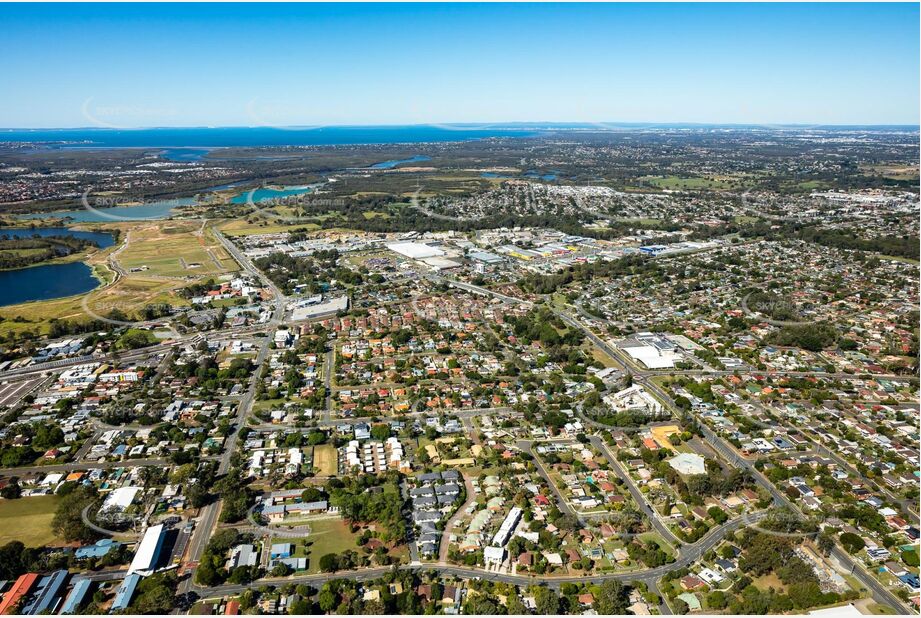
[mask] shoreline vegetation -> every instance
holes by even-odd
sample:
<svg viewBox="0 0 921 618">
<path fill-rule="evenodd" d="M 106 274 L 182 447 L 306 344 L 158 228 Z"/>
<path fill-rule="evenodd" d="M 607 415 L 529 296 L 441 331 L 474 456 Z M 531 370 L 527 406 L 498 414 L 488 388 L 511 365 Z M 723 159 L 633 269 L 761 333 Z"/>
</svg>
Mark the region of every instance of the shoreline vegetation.
<svg viewBox="0 0 921 618">
<path fill-rule="evenodd" d="M 82 260 L 100 249 L 99 245 L 91 240 L 61 235 L 57 236 L 8 238 L 0 228 L 0 271 L 12 271 L 44 265 L 63 264 Z"/>
</svg>

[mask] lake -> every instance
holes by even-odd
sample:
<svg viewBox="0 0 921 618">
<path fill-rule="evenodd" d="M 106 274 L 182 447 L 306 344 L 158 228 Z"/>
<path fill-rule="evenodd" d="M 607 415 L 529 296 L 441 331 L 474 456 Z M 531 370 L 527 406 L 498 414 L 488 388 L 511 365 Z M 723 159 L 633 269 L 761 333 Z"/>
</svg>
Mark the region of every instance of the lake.
<svg viewBox="0 0 921 618">
<path fill-rule="evenodd" d="M 86 293 L 96 288 L 101 283 L 92 274 L 92 268 L 81 262 L 70 262 L 72 263 L 41 265 L 32 267 L 0 272 L 0 306 L 4 306 L 39 300 L 48 300 Z"/>
<path fill-rule="evenodd" d="M 85 293 L 95 289 L 100 283 L 92 274 L 92 269 L 81 261 L 62 264 L 47 264 L 12 270 L 0 271 L 0 306 L 4 306 L 39 300 L 47 300 Z M 0 228 L 0 235 L 15 238 L 30 238 L 36 235 L 41 237 L 58 236 L 69 236 L 93 241 L 102 249 L 111 247 L 115 241 L 113 235 L 105 232 L 77 231 L 62 227 L 44 228 Z"/>
<path fill-rule="evenodd" d="M 534 170 L 529 170 L 522 175 L 525 177 L 533 179 L 538 179 L 546 181 L 552 181 L 557 179 L 557 174 L 552 172 L 546 173 L 540 173 Z"/>
<path fill-rule="evenodd" d="M 162 151 L 159 155 L 162 158 L 175 162 L 192 162 L 200 160 L 210 152 L 210 149 L 192 148 L 170 148 Z"/>
<path fill-rule="evenodd" d="M 6 236 L 12 238 L 31 238 L 36 235 L 41 237 L 60 236 L 65 236 L 88 240 L 95 242 L 101 250 L 110 247 L 114 244 L 114 235 L 104 232 L 78 231 L 63 227 L 50 227 L 48 228 L 0 228 L 0 236 Z"/>
</svg>

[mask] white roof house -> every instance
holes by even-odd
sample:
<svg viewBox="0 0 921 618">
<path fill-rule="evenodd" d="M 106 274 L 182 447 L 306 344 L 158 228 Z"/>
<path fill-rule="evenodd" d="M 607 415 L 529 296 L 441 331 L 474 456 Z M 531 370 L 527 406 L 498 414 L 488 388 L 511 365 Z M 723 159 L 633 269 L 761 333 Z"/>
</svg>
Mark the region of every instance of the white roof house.
<svg viewBox="0 0 921 618">
<path fill-rule="evenodd" d="M 488 564 L 493 563 L 500 564 L 504 561 L 505 555 L 505 549 L 501 547 L 488 546 L 484 548 L 484 561 Z"/>
<path fill-rule="evenodd" d="M 133 486 L 127 486 L 118 488 L 110 492 L 106 497 L 100 510 L 103 512 L 122 512 L 132 504 L 141 488 Z"/>
</svg>

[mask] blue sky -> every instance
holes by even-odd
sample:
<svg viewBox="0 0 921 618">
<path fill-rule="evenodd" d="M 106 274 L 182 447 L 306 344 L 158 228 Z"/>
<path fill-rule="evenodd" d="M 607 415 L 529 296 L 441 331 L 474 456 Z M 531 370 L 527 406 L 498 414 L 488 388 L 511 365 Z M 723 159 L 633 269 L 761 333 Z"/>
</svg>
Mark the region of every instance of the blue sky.
<svg viewBox="0 0 921 618">
<path fill-rule="evenodd" d="M 536 121 L 859 124 L 917 124 L 919 120 L 919 5 L 909 4 L 384 4 L 373 5 L 127 4 L 0 5 L 3 95 L 0 99 L 0 127 L 313 125 Z"/>
</svg>

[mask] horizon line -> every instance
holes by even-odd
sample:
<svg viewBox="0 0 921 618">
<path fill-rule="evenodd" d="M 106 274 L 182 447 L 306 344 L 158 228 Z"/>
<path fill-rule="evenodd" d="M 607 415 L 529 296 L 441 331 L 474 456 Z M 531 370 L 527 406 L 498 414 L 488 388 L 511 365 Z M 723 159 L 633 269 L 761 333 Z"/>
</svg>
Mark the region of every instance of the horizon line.
<svg viewBox="0 0 921 618">
<path fill-rule="evenodd" d="M 253 125 L 158 125 L 127 127 L 110 127 L 87 125 L 82 126 L 16 127 L 0 127 L 0 132 L 29 131 L 76 131 L 80 130 L 109 131 L 179 130 L 188 129 L 211 130 L 234 129 L 269 129 L 307 131 L 335 128 L 347 129 L 428 127 L 437 128 L 444 126 L 475 130 L 484 128 L 501 129 L 509 129 L 570 128 L 606 130 L 610 127 L 625 128 L 635 128 L 714 127 L 745 128 L 853 128 L 876 127 L 909 127 L 921 130 L 921 123 L 831 123 L 797 122 L 788 123 L 776 122 L 732 122 L 728 123 L 712 122 L 670 121 L 666 122 L 644 121 L 509 121 L 507 122 L 437 122 L 364 124 L 272 125 L 259 124 Z"/>
</svg>

